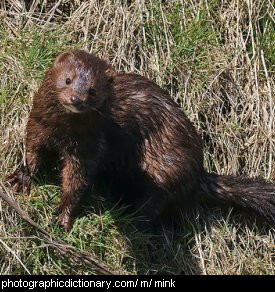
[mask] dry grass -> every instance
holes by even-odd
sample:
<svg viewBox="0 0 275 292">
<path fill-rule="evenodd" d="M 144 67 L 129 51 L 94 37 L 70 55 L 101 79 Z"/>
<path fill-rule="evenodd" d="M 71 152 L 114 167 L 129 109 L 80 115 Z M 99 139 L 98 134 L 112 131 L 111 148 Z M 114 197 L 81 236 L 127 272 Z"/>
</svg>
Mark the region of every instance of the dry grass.
<svg viewBox="0 0 275 292">
<path fill-rule="evenodd" d="M 26 6 L 20 0 L 1 0 L 0 5 L 0 146 L 0 180 L 17 167 L 24 155 L 23 146 L 25 126 L 33 96 L 37 89 L 45 71 L 57 53 L 72 47 L 84 48 L 110 61 L 118 70 L 136 72 L 149 77 L 169 91 L 174 99 L 180 103 L 205 140 L 205 165 L 208 170 L 223 174 L 244 174 L 252 177 L 259 176 L 272 181 L 275 177 L 274 154 L 274 8 L 270 0 L 257 1 L 247 0 L 133 1 L 104 0 L 100 1 L 37 1 L 25 1 L 31 4 Z M 158 234 L 144 234 L 134 230 L 130 218 L 120 215 L 120 210 L 113 208 L 101 197 L 95 197 L 94 207 L 87 215 L 78 220 L 70 233 L 65 233 L 56 225 L 51 225 L 51 218 L 58 201 L 59 187 L 42 183 L 36 185 L 29 197 L 19 196 L 19 200 L 38 222 L 57 237 L 61 238 L 81 249 L 95 253 L 114 268 L 130 273 L 207 274 L 275 274 L 274 261 L 274 230 L 265 224 L 244 218 L 234 212 L 200 208 L 183 217 L 178 228 L 164 229 Z M 9 208 L 0 201 L 0 274 L 40 274 L 91 273 L 85 266 L 75 266 L 69 261 L 61 257 L 37 238 L 37 234 L 33 231 Z"/>
</svg>

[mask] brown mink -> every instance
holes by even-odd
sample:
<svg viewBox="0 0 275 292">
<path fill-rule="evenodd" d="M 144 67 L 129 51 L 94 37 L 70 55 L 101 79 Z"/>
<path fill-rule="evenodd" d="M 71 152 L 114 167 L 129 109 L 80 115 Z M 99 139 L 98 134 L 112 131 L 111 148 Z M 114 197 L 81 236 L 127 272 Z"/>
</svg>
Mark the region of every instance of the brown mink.
<svg viewBox="0 0 275 292">
<path fill-rule="evenodd" d="M 125 203 L 131 206 L 145 223 L 150 222 L 155 223 L 167 215 L 173 214 L 195 202 L 209 201 L 219 204 L 236 206 L 257 212 L 271 222 L 275 223 L 275 185 L 258 180 L 229 176 L 221 176 L 207 173 L 203 167 L 203 145 L 200 137 L 182 110 L 165 91 L 153 82 L 136 74 L 120 74 L 104 61 L 79 49 L 63 53 L 56 58 L 52 67 L 48 70 L 41 86 L 34 98 L 33 105 L 27 125 L 26 148 L 26 164 L 8 178 L 15 191 L 30 192 L 31 177 L 35 175 L 42 163 L 47 162 L 50 153 L 57 153 L 62 163 L 62 195 L 59 209 L 61 224 L 67 229 L 71 227 L 79 208 L 81 198 L 85 197 L 98 179 L 106 179 L 114 193 L 122 197 Z"/>
</svg>

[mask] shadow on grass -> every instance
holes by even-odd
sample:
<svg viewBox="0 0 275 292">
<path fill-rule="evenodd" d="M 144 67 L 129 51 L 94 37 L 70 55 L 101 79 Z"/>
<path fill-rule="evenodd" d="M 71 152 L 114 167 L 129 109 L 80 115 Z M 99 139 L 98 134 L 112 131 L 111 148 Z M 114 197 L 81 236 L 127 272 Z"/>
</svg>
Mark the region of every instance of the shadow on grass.
<svg viewBox="0 0 275 292">
<path fill-rule="evenodd" d="M 77 218 L 84 218 L 86 223 L 95 218 L 104 219 L 109 218 L 103 225 L 101 232 L 88 231 L 89 223 L 87 225 L 87 233 L 92 232 L 96 235 L 106 233 L 99 239 L 99 243 L 94 245 L 87 243 L 90 247 L 90 251 L 100 255 L 105 262 L 105 256 L 108 252 L 107 248 L 112 249 L 112 240 L 114 245 L 118 239 L 115 235 L 113 238 L 111 229 L 115 227 L 119 238 L 124 238 L 126 243 L 125 250 L 118 265 L 124 270 L 130 273 L 153 275 L 152 274 L 168 275 L 205 274 L 207 270 L 204 265 L 203 250 L 201 256 L 200 254 L 197 240 L 202 233 L 211 234 L 214 226 L 219 222 L 223 222 L 224 226 L 235 224 L 239 229 L 243 230 L 247 227 L 259 226 L 257 232 L 260 236 L 261 230 L 266 230 L 265 225 L 260 218 L 255 222 L 255 216 L 251 217 L 247 217 L 239 214 L 238 210 L 230 211 L 226 208 L 216 210 L 212 208 L 204 207 L 197 207 L 192 209 L 173 220 L 167 220 L 161 223 L 153 229 L 143 230 L 139 228 L 141 224 L 136 225 L 137 218 L 133 214 L 129 213 L 125 207 L 118 204 L 108 191 L 107 187 L 97 186 L 83 202 L 83 209 Z M 39 185 L 49 184 L 60 185 L 59 174 L 57 167 L 54 172 L 40 174 L 37 181 Z M 75 236 L 72 243 L 82 237 L 85 232 L 86 225 L 82 223 L 81 230 L 76 230 L 68 236 Z M 85 240 L 97 241 L 97 237 L 85 237 Z M 60 236 L 66 236 L 65 231 L 60 230 Z M 93 227 L 96 230 L 100 224 Z M 118 262 L 113 262 L 116 267 Z M 230 242 L 227 247 L 230 248 Z"/>
<path fill-rule="evenodd" d="M 194 231 L 190 225 L 188 229 L 183 230 L 181 226 L 172 222 L 163 222 L 158 226 L 153 229 L 148 229 L 144 230 L 140 229 L 140 224 L 136 225 L 137 218 L 133 215 L 127 212 L 124 207 L 119 206 L 114 202 L 108 201 L 103 208 L 102 201 L 98 205 L 98 199 L 94 197 L 90 202 L 90 206 L 86 205 L 85 210 L 81 213 L 80 217 L 94 213 L 100 216 L 107 212 L 112 219 L 119 233 L 127 241 L 127 254 L 122 261 L 122 266 L 128 271 L 135 270 L 135 273 L 139 274 L 157 275 L 198 274 L 202 273 L 197 261 L 191 251 L 194 243 Z"/>
<path fill-rule="evenodd" d="M 88 217 L 92 214 L 99 217 L 107 214 L 113 223 L 109 225 L 115 226 L 118 231 L 120 237 L 124 238 L 127 243 L 127 251 L 125 251 L 126 256 L 122 260 L 121 265 L 123 269 L 131 273 L 142 274 L 159 274 L 164 275 L 183 274 L 201 274 L 202 272 L 197 260 L 192 253 L 192 246 L 194 243 L 194 235 L 195 229 L 190 222 L 185 221 L 184 227 L 173 220 L 161 223 L 153 229 L 142 229 L 140 224 L 135 224 L 138 220 L 126 207 L 116 202 L 113 196 L 109 193 L 107 188 L 101 185 L 96 187 L 82 202 L 82 209 L 77 219 Z M 39 173 L 35 181 L 36 185 L 40 186 L 47 185 L 60 185 L 59 169 L 57 168 L 50 172 L 48 168 L 44 168 Z M 106 238 L 109 242 L 113 238 Z M 105 194 L 100 196 L 97 194 Z"/>
</svg>

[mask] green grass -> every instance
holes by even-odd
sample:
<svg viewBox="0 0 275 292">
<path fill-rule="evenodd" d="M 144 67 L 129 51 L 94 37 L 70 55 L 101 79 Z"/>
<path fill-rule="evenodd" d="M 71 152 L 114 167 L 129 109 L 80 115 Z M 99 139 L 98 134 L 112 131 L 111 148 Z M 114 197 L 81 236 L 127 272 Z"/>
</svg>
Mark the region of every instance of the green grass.
<svg viewBox="0 0 275 292">
<path fill-rule="evenodd" d="M 119 71 L 136 72 L 152 79 L 171 93 L 172 97 L 181 105 L 205 141 L 205 168 L 220 174 L 241 174 L 252 177 L 260 176 L 268 180 L 274 180 L 275 169 L 274 159 L 274 9 L 269 1 L 251 2 L 227 1 L 146 1 L 142 3 L 135 1 L 96 1 L 92 4 L 87 1 L 63 1 L 53 10 L 55 1 L 35 1 L 29 13 L 14 0 L 5 0 L 0 3 L 0 179 L 1 185 L 5 176 L 16 169 L 24 156 L 25 128 L 33 97 L 46 71 L 58 53 L 73 48 L 84 48 L 106 59 Z M 132 274 L 275 274 L 274 261 L 274 229 L 253 217 L 245 217 L 234 210 L 223 210 L 216 208 L 199 207 L 182 216 L 177 227 L 164 227 L 160 230 L 149 233 L 138 231 L 133 224 L 134 216 L 126 215 L 101 194 L 93 194 L 91 205 L 82 217 L 77 220 L 70 232 L 66 232 L 53 220 L 60 197 L 60 188 L 45 181 L 39 177 L 29 196 L 20 195 L 16 198 L 33 219 L 56 238 L 63 240 L 80 250 L 95 254 L 113 269 Z M 0 199 L 0 274 L 92 274 L 94 270 L 84 265 L 75 264 L 70 258 L 62 256 L 40 238 L 39 234 L 26 223 Z"/>
</svg>

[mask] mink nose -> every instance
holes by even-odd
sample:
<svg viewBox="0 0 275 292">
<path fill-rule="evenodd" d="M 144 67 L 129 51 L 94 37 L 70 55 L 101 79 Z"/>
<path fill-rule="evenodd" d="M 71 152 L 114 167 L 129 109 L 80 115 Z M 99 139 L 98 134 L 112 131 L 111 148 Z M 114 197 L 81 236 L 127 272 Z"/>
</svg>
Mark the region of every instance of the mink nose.
<svg viewBox="0 0 275 292">
<path fill-rule="evenodd" d="M 73 96 L 69 99 L 71 99 L 72 105 L 76 106 L 82 104 L 83 101 L 81 99 L 76 96 Z"/>
</svg>

